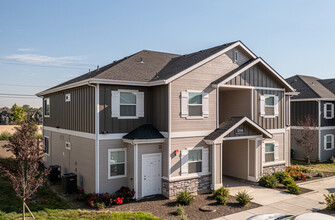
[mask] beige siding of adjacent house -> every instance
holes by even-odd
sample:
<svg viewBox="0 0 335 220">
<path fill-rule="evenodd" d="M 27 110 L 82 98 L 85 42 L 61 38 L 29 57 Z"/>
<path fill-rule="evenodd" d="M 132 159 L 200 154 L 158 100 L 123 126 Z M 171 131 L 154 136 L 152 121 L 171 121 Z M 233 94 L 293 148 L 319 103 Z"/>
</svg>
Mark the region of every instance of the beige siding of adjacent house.
<svg viewBox="0 0 335 220">
<path fill-rule="evenodd" d="M 82 188 L 87 192 L 94 192 L 95 190 L 95 142 L 94 140 L 56 132 L 53 132 L 44 130 L 44 136 L 50 137 L 50 156 L 45 155 L 44 162 L 46 166 L 53 165 L 61 165 L 61 174 L 68 173 L 77 173 L 77 185 Z M 65 149 L 65 142 L 71 142 L 71 149 L 69 150 Z"/>
<path fill-rule="evenodd" d="M 197 68 L 172 82 L 171 83 L 171 131 L 174 132 L 187 131 L 191 131 L 212 130 L 216 128 L 216 107 L 217 103 L 216 98 L 216 94 L 217 90 L 211 87 L 211 83 L 215 80 L 229 72 L 239 66 L 238 63 L 233 63 L 233 52 L 232 50 L 220 56 Z M 209 117 L 199 120 L 193 120 L 180 117 L 181 107 L 181 102 L 180 98 L 181 92 L 186 90 L 191 90 L 204 91 L 209 93 Z M 249 57 L 240 50 L 240 61 L 241 63 L 249 59 Z"/>
<path fill-rule="evenodd" d="M 181 156 L 180 151 L 186 149 L 198 147 L 202 147 L 209 148 L 209 158 L 208 158 L 210 170 L 211 172 L 211 147 L 208 146 L 203 140 L 204 137 L 190 137 L 188 138 L 175 138 L 171 139 L 171 175 L 172 177 L 176 177 L 181 176 Z M 174 153 L 176 150 L 180 150 L 178 154 Z"/>
</svg>

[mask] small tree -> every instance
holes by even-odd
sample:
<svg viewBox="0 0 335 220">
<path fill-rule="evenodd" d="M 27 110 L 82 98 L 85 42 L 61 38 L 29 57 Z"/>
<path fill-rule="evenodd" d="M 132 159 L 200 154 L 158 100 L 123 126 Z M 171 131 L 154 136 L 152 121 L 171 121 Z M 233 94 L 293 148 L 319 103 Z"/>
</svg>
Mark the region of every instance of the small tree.
<svg viewBox="0 0 335 220">
<path fill-rule="evenodd" d="M 23 107 L 20 107 L 15 104 L 14 104 L 11 109 L 12 112 L 11 121 L 14 122 L 18 123 L 23 121 L 24 119 L 24 117 L 25 111 Z"/>
<path fill-rule="evenodd" d="M 42 166 L 41 165 L 41 161 L 44 155 L 43 153 L 44 149 L 39 145 L 39 141 L 34 137 L 36 136 L 38 127 L 30 120 L 26 119 L 22 122 L 21 122 L 19 127 L 15 128 L 16 132 L 9 140 L 9 144 L 5 145 L 4 148 L 13 153 L 15 162 L 11 167 L 4 167 L 0 165 L 0 169 L 3 171 L 4 175 L 8 177 L 12 184 L 13 188 L 18 196 L 19 196 L 23 203 L 23 219 L 25 219 L 25 207 L 30 212 L 34 219 L 34 217 L 30 210 L 26 204 L 26 200 L 30 198 L 44 182 L 44 178 L 50 171 Z"/>
<path fill-rule="evenodd" d="M 312 118 L 310 114 L 306 115 L 304 120 L 301 120 L 297 122 L 298 126 L 300 126 L 301 127 L 300 132 L 300 136 L 296 136 L 295 139 L 298 145 L 304 149 L 304 155 L 307 160 L 309 166 L 310 164 L 311 166 L 310 157 L 311 155 L 317 147 L 318 146 L 317 133 L 315 128 L 319 125 L 317 120 Z"/>
</svg>

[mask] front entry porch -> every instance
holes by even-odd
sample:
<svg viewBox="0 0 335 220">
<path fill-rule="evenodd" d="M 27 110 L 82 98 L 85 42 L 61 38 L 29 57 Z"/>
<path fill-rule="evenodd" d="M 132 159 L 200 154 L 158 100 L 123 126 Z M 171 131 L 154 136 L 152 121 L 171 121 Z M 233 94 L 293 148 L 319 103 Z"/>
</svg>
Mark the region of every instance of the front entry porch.
<svg viewBox="0 0 335 220">
<path fill-rule="evenodd" d="M 212 146 L 212 189 L 214 190 L 219 188 L 224 184 L 223 179 L 224 175 L 251 181 L 256 182 L 261 175 L 262 165 L 261 161 L 262 159 L 262 147 L 263 138 L 272 138 L 272 134 L 271 134 L 256 123 L 246 117 L 232 117 L 224 123 L 220 127 L 206 137 L 205 138 L 206 143 Z"/>
</svg>

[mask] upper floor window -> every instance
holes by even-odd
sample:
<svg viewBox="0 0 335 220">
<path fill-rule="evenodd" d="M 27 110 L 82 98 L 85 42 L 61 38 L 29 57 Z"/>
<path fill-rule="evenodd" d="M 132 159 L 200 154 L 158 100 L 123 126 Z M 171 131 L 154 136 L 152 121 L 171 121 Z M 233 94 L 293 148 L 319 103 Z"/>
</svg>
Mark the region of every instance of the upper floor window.
<svg viewBox="0 0 335 220">
<path fill-rule="evenodd" d="M 71 100 L 71 94 L 69 93 L 67 94 L 65 94 L 65 102 L 70 102 Z"/>
<path fill-rule="evenodd" d="M 43 103 L 43 107 L 44 117 L 49 117 L 50 115 L 50 98 L 44 98 Z"/>
<path fill-rule="evenodd" d="M 124 177 L 126 176 L 126 148 L 121 148 L 123 149 L 109 149 L 108 152 L 108 178 L 110 179 Z"/>
<path fill-rule="evenodd" d="M 330 150 L 334 149 L 334 135 L 330 134 L 328 134 L 324 136 L 324 150 Z"/>
<path fill-rule="evenodd" d="M 274 95 L 269 95 L 268 94 L 260 96 L 260 113 L 262 117 L 275 117 L 279 115 L 278 106 L 278 96 Z"/>
<path fill-rule="evenodd" d="M 50 138 L 46 136 L 44 138 L 45 154 L 50 155 Z"/>
<path fill-rule="evenodd" d="M 330 103 L 325 103 L 324 106 L 324 118 L 329 119 L 335 118 L 334 117 L 334 104 Z"/>
<path fill-rule="evenodd" d="M 238 62 L 238 52 L 236 49 L 234 52 L 234 61 L 235 63 Z"/>
<path fill-rule="evenodd" d="M 199 91 L 182 91 L 181 94 L 181 117 L 185 117 L 189 119 L 201 119 L 205 117 L 208 117 L 209 111 L 208 107 L 209 103 L 208 97 L 209 99 L 209 97 L 208 93 L 203 92 Z"/>
<path fill-rule="evenodd" d="M 116 91 L 112 91 L 112 117 L 116 117 L 120 119 L 136 119 L 140 117 L 144 117 L 144 93 L 136 90 L 120 90 Z"/>
</svg>

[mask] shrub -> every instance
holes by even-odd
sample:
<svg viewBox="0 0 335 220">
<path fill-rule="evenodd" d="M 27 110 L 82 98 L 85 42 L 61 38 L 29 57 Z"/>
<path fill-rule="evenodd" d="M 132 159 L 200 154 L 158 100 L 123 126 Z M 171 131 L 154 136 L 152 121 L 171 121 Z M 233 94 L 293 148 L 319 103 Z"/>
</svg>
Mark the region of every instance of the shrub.
<svg viewBox="0 0 335 220">
<path fill-rule="evenodd" d="M 294 179 L 290 176 L 286 178 L 282 181 L 282 184 L 286 186 L 291 184 L 295 184 L 295 183 Z"/>
<path fill-rule="evenodd" d="M 229 196 L 229 189 L 228 189 L 223 186 L 222 187 L 218 189 L 213 192 L 214 197 L 219 204 L 227 204 Z"/>
<path fill-rule="evenodd" d="M 238 192 L 236 198 L 236 199 L 239 203 L 240 205 L 245 206 L 251 202 L 251 200 L 252 200 L 254 199 L 250 196 L 248 194 L 246 191 L 241 191 L 243 192 Z"/>
<path fill-rule="evenodd" d="M 188 205 L 192 203 L 195 199 L 195 197 L 189 193 L 185 190 L 185 191 L 179 193 L 177 197 L 177 203 L 181 205 Z"/>
<path fill-rule="evenodd" d="M 133 200 L 134 194 L 135 196 L 135 192 L 134 190 L 130 190 L 130 189 L 131 188 L 122 186 L 119 190 L 115 192 L 115 197 L 119 197 L 122 198 L 122 197 L 124 198 L 124 202 L 126 202 L 126 203 Z"/>
<path fill-rule="evenodd" d="M 287 172 L 292 171 L 296 171 L 305 173 L 309 173 L 310 171 L 311 170 L 304 166 L 300 166 L 296 165 L 294 166 L 287 166 L 286 169 Z"/>
<path fill-rule="evenodd" d="M 182 216 L 181 214 L 180 220 L 189 220 L 187 216 L 185 215 L 187 214 L 183 214 Z"/>
<path fill-rule="evenodd" d="M 327 209 L 335 211 L 335 195 L 333 192 L 332 194 L 326 195 L 324 193 L 325 200 L 327 205 Z"/>
<path fill-rule="evenodd" d="M 318 177 L 324 177 L 324 176 L 323 172 L 317 172 L 315 176 Z"/>
<path fill-rule="evenodd" d="M 5 131 L 1 133 L 0 136 L 0 141 L 9 140 L 9 139 L 12 135 L 7 131 Z"/>
<path fill-rule="evenodd" d="M 335 157 L 333 156 L 329 158 L 329 162 L 331 163 L 335 163 Z"/>
<path fill-rule="evenodd" d="M 277 187 L 279 183 L 275 176 L 271 175 L 265 175 L 262 177 L 261 178 L 258 183 L 260 183 L 258 184 L 264 187 L 271 188 L 275 188 Z"/>
<path fill-rule="evenodd" d="M 285 171 L 278 171 L 280 172 L 275 172 L 273 175 L 275 176 L 279 183 L 282 183 L 284 179 L 291 177 L 289 173 Z"/>
<path fill-rule="evenodd" d="M 181 216 L 185 214 L 185 211 L 183 206 L 179 205 L 177 205 L 176 208 L 176 214 L 179 216 Z"/>
<path fill-rule="evenodd" d="M 301 192 L 301 188 L 297 185 L 295 183 L 291 183 L 291 184 L 286 185 L 286 187 L 290 193 L 295 194 L 299 194 Z"/>
<path fill-rule="evenodd" d="M 312 177 L 311 175 L 307 174 L 306 173 L 306 178 L 309 179 L 313 178 Z"/>
</svg>

